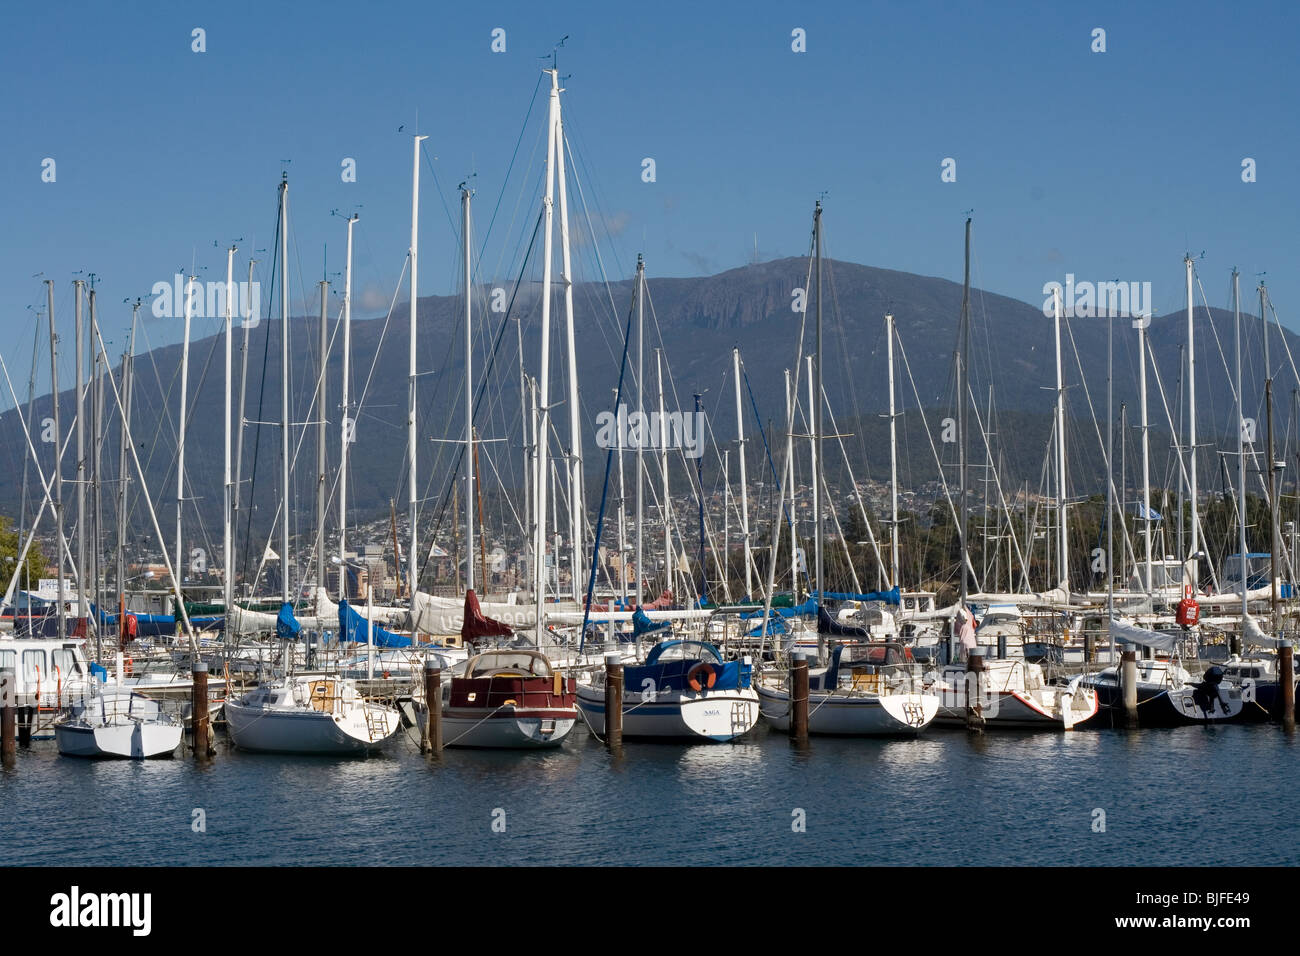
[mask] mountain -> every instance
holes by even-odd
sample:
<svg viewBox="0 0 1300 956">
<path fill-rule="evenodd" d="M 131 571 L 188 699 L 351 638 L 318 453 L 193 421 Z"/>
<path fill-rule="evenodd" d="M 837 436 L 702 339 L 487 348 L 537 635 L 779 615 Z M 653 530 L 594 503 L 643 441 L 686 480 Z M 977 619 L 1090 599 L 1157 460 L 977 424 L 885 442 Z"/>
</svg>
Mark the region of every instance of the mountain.
<svg viewBox="0 0 1300 956">
<path fill-rule="evenodd" d="M 742 382 L 749 476 L 758 482 L 769 474 L 753 410 L 767 429 L 774 461 L 783 457 L 784 369 L 795 367 L 800 322 L 807 319 L 802 354 L 814 351 L 815 299 L 807 296 L 808 312 L 795 312 L 796 291 L 808 285 L 808 259 L 789 258 L 734 269 L 711 277 L 647 279 L 645 370 L 648 406 L 658 407 L 656 349 L 662 349 L 667 410 L 690 411 L 699 392 L 713 439 L 735 449 L 735 400 L 731 349 L 739 346 L 748 382 Z M 937 443 L 942 417 L 953 415 L 953 360 L 963 289 L 948 280 L 829 260 L 824 269 L 823 343 L 826 393 L 858 478 L 888 479 L 885 313 L 892 310 L 906 357 L 896 355 L 900 427 L 900 481 L 910 486 L 938 475 L 917 407 L 924 409 Z M 1054 386 L 1053 324 L 1038 304 L 972 289 L 971 383 L 981 419 L 987 415 L 990 385 L 1004 487 L 1042 489 Z M 358 522 L 384 516 L 391 498 L 403 514 L 406 500 L 407 306 L 400 302 L 391 314 L 353 322 L 353 399 L 361 404 L 349 478 L 350 512 Z M 476 382 L 490 369 L 479 406 L 480 466 L 494 513 L 523 512 L 519 338 L 529 374 L 536 375 L 540 342 L 540 301 L 535 284 L 521 286 L 509 317 L 490 306 L 509 302 L 513 288 L 505 283 L 482 287 L 475 355 Z M 445 503 L 463 429 L 463 298 L 421 297 L 418 340 L 420 453 L 418 494 L 431 521 Z M 581 386 L 581 420 L 590 507 L 597 503 L 607 455 L 596 446 L 597 414 L 612 407 L 634 282 L 574 285 L 576 344 Z M 255 528 L 265 529 L 278 503 L 279 428 L 279 377 L 280 321 L 264 320 L 249 331 L 245 421 L 244 457 L 245 501 L 251 493 Z M 181 348 L 174 344 L 135 359 L 133 434 L 165 538 L 173 534 L 175 427 Z M 1104 463 L 1094 419 L 1106 416 L 1107 319 L 1074 318 L 1064 341 L 1073 491 L 1083 495 L 1101 491 Z M 200 535 L 220 540 L 222 337 L 191 343 L 187 513 L 202 517 Z M 319 318 L 294 318 L 290 323 L 296 531 L 309 536 L 315 462 L 314 396 Z M 1227 372 L 1232 364 L 1232 315 L 1226 311 L 1196 309 L 1199 441 L 1229 433 L 1234 405 Z M 1187 334 L 1184 313 L 1153 318 L 1149 336 L 1169 408 L 1179 421 L 1179 356 Z M 1137 425 L 1137 334 L 1127 318 L 1114 322 L 1115 413 L 1126 402 L 1130 426 Z M 568 444 L 563 297 L 557 294 L 552 312 L 551 420 L 558 448 Z M 18 514 L 25 443 L 14 409 L 0 416 L 0 444 L 8 455 L 0 486 L 0 513 Z M 1154 375 L 1148 377 L 1155 483 L 1177 479 L 1168 462 L 1169 428 Z M 1263 423 L 1262 350 L 1258 319 L 1249 317 L 1245 374 L 1248 413 Z M 1292 376 L 1277 329 L 1270 333 L 1274 373 L 1289 384 L 1275 389 L 1279 445 L 1289 426 Z M 327 372 L 328 460 L 338 461 L 340 337 L 334 342 Z M 116 475 L 118 430 L 110 414 L 105 447 L 105 475 Z M 843 481 L 837 439 L 825 440 L 829 480 Z M 143 534 L 150 523 L 133 481 L 132 525 Z M 718 488 L 719 456 L 705 455 L 705 487 Z M 73 422 L 71 389 L 60 393 L 63 428 Z M 1201 488 L 1217 480 L 1217 465 L 1207 451 Z M 689 489 L 679 459 L 673 466 L 674 495 Z M 635 408 L 631 349 L 623 401 Z M 972 466 L 985 460 L 977 429 L 971 430 Z M 47 395 L 35 401 L 35 422 L 51 414 Z M 1137 434 L 1130 430 L 1128 460 L 1131 487 Z M 64 479 L 73 477 L 74 444 L 65 455 Z M 800 372 L 801 405 L 807 406 L 806 365 Z M 235 368 L 238 375 L 243 330 L 236 330 Z M 1287 331 L 1285 345 L 1294 354 L 1300 342 Z M 40 446 L 49 472 L 49 444 Z"/>
</svg>

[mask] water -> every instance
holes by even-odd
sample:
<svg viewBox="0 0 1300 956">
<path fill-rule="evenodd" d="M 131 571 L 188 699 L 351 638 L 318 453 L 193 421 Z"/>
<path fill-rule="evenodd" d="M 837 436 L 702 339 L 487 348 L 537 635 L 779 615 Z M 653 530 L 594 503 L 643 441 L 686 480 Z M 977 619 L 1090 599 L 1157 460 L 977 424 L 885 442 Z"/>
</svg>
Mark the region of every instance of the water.
<svg viewBox="0 0 1300 956">
<path fill-rule="evenodd" d="M 805 752 L 762 725 L 744 742 L 730 746 L 629 742 L 617 759 L 580 726 L 559 750 L 526 752 L 452 750 L 430 763 L 407 737 L 382 756 L 347 760 L 247 754 L 232 750 L 220 735 L 217 758 L 202 767 L 191 760 L 93 762 L 58 756 L 53 742 L 38 742 L 0 775 L 0 865 L 301 865 L 660 864 L 1241 865 L 1294 864 L 1297 858 L 1290 801 L 1299 745 L 1273 725 L 969 736 L 962 731 L 932 730 L 918 740 L 813 739 Z M 194 808 L 206 811 L 206 832 L 194 832 Z M 1094 832 L 1098 809 L 1105 812 L 1105 832 Z M 795 833 L 801 810 L 807 830 Z"/>
</svg>

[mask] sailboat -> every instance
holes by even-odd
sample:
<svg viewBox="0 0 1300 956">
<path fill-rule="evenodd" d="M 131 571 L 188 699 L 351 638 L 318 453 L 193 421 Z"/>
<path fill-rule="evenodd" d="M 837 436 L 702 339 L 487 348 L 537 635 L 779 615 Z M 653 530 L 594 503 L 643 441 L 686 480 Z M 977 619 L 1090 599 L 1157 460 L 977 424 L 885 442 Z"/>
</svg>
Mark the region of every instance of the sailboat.
<svg viewBox="0 0 1300 956">
<path fill-rule="evenodd" d="M 814 234 L 817 290 L 816 335 L 816 361 L 812 368 L 813 461 L 814 562 L 820 658 L 828 664 L 809 670 L 808 733 L 862 735 L 916 735 L 933 721 L 939 709 L 939 699 L 916 686 L 914 665 L 906 664 L 901 646 L 886 644 L 869 645 L 859 667 L 844 667 L 845 640 L 861 642 L 870 637 L 868 629 L 847 627 L 832 620 L 821 603 L 824 599 L 821 498 L 823 457 L 820 452 L 823 393 L 822 384 L 821 201 L 815 203 Z M 756 686 L 762 714 L 778 730 L 789 730 L 792 710 L 792 676 L 790 670 L 762 676 Z M 775 562 L 771 563 L 762 626 L 766 632 L 770 623 Z M 792 412 L 788 422 L 787 455 L 792 454 Z M 775 521 L 773 553 L 778 549 L 781 521 Z M 834 636 L 835 647 L 827 652 L 827 639 Z M 784 508 L 784 499 L 778 503 L 778 516 Z"/>
<path fill-rule="evenodd" d="M 147 759 L 172 756 L 181 742 L 183 727 L 181 720 L 162 713 L 159 703 L 143 696 L 122 685 L 98 686 L 66 716 L 54 723 L 54 732 L 59 752 L 64 755 L 97 758 Z"/>
<path fill-rule="evenodd" d="M 624 667 L 624 682 L 629 692 L 623 697 L 623 733 L 625 737 L 682 738 L 727 742 L 750 732 L 759 718 L 759 696 L 752 683 L 752 659 L 748 656 L 727 662 L 716 646 L 704 641 L 671 639 L 654 645 L 643 663 Z M 603 674 L 596 670 L 590 679 L 577 683 L 577 704 L 595 733 L 605 734 L 606 695 Z"/>
<path fill-rule="evenodd" d="M 263 684 L 236 700 L 225 703 L 228 731 L 236 747 L 251 751 L 305 754 L 355 754 L 376 751 L 394 737 L 401 727 L 397 710 L 364 699 L 351 678 L 291 674 Z M 299 627 L 290 602 L 288 565 L 289 547 L 289 313 L 287 270 L 287 175 L 280 183 L 281 251 L 282 382 L 281 423 L 282 438 L 281 511 L 282 608 L 277 623 L 277 634 L 292 641 Z"/>
</svg>

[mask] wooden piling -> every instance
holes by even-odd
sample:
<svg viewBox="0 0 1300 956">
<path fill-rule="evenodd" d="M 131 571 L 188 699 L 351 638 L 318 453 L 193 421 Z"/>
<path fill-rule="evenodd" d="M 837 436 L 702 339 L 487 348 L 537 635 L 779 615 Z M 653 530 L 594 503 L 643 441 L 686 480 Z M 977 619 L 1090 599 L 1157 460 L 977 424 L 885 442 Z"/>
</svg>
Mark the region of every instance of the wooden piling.
<svg viewBox="0 0 1300 956">
<path fill-rule="evenodd" d="M 984 727 L 984 719 L 981 702 L 984 666 L 982 648 L 975 647 L 970 650 L 967 657 L 966 700 L 966 726 L 968 731 L 982 734 Z"/>
<path fill-rule="evenodd" d="M 607 746 L 614 750 L 622 746 L 624 676 L 620 654 L 616 651 L 605 654 L 605 729 Z"/>
<path fill-rule="evenodd" d="M 208 704 L 208 665 L 202 661 L 196 661 L 192 668 L 191 719 L 193 734 L 193 751 L 196 759 L 205 760 L 215 752 L 211 744 L 210 719 Z"/>
<path fill-rule="evenodd" d="M 442 718 L 441 669 L 437 661 L 426 660 L 424 666 L 424 688 L 427 714 L 421 741 L 421 752 L 441 753 L 443 747 Z"/>
<path fill-rule="evenodd" d="M 16 672 L 10 668 L 0 672 L 0 758 L 7 767 L 14 762 L 16 754 L 16 728 L 17 720 L 16 697 Z"/>
<path fill-rule="evenodd" d="M 1293 652 L 1291 641 L 1284 641 L 1278 650 L 1279 662 L 1278 666 L 1282 705 L 1282 727 L 1287 732 L 1293 732 L 1295 728 L 1295 682 Z"/>
<path fill-rule="evenodd" d="M 791 658 L 789 703 L 791 710 L 791 718 L 789 726 L 789 736 L 800 744 L 806 744 L 808 737 L 809 703 L 809 669 L 806 653 L 802 651 L 795 651 Z"/>
<path fill-rule="evenodd" d="M 1137 654 L 1136 650 L 1127 650 L 1122 652 L 1122 682 L 1123 696 L 1126 724 L 1129 728 L 1137 728 L 1138 722 L 1137 667 L 1136 668 Z"/>
</svg>

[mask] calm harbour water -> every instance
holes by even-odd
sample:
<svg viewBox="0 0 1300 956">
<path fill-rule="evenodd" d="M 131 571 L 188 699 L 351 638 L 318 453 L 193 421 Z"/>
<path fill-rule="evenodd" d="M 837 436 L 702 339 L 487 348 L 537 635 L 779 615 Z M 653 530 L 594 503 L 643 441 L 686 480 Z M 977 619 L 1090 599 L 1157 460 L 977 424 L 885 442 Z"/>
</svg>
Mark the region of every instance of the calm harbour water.
<svg viewBox="0 0 1300 956">
<path fill-rule="evenodd" d="M 762 724 L 744 741 L 730 746 L 627 742 L 619 759 L 579 726 L 560 749 L 544 752 L 447 751 L 439 762 L 422 757 L 409 737 L 381 756 L 344 760 L 247 754 L 236 751 L 218 734 L 218 756 L 205 766 L 181 757 L 168 761 L 87 761 L 59 756 L 52 741 L 36 743 L 0 774 L 0 865 L 786 865 L 1215 865 L 1295 864 L 1298 855 L 1291 786 L 1300 760 L 1300 744 L 1273 725 L 969 736 L 961 731 L 932 730 L 918 740 L 813 739 L 805 752 Z M 194 808 L 206 813 L 206 832 L 193 832 Z M 1094 832 L 1095 809 L 1105 811 L 1105 832 Z M 794 832 L 798 809 L 804 812 L 806 832 Z"/>
</svg>

